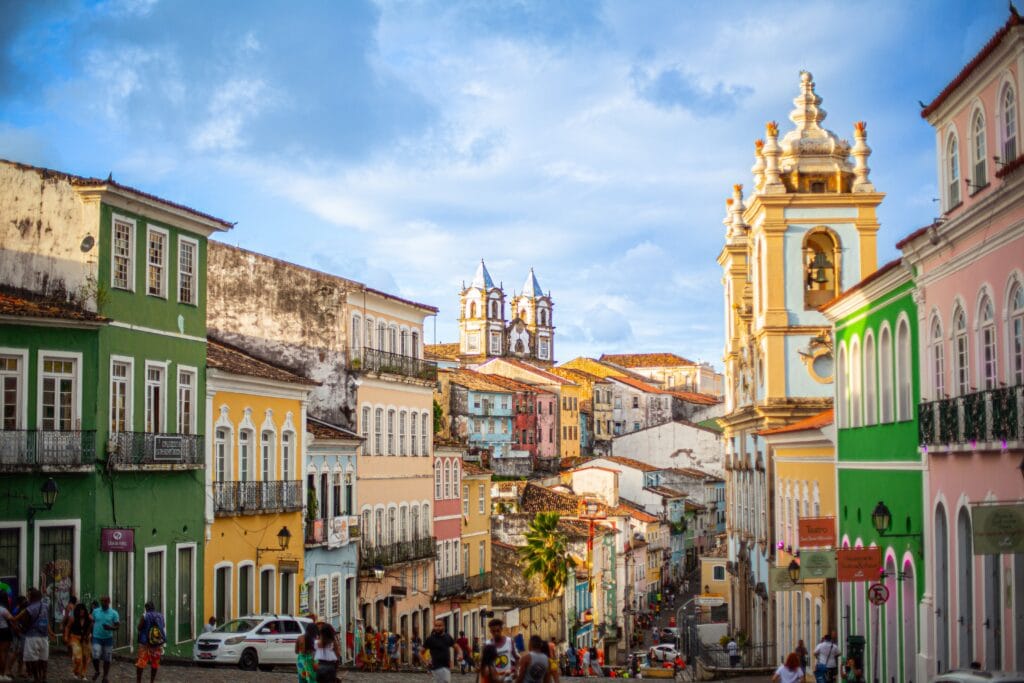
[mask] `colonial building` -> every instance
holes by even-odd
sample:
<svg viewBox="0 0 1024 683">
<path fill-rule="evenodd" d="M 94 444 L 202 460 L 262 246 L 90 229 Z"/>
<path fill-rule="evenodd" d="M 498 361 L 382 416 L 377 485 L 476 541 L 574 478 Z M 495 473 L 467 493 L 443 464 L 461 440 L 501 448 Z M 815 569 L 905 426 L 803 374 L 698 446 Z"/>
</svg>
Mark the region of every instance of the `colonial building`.
<svg viewBox="0 0 1024 683">
<path fill-rule="evenodd" d="M 884 196 L 876 192 L 868 176 L 865 124 L 855 124 L 853 147 L 820 125 L 826 117 L 811 74 L 803 71 L 790 119 L 795 127 L 780 139 L 778 123 L 768 122 L 765 140 L 755 143 L 754 183 L 747 198 L 738 184 L 727 204 L 725 244 L 717 260 L 723 269 L 726 341 L 724 352 L 726 415 L 721 418 L 726 444 L 726 475 L 729 510 L 730 623 L 733 630 L 745 632 L 754 644 L 770 643 L 774 637 L 774 613 L 768 590 L 768 568 L 775 563 L 772 466 L 758 431 L 785 425 L 828 409 L 831 404 L 832 362 L 828 323 L 817 308 L 876 269 L 876 209 Z"/>
<path fill-rule="evenodd" d="M 462 530 L 461 534 L 462 568 L 466 576 L 465 589 L 460 599 L 461 627 L 471 641 L 478 637 L 482 639 L 486 636 L 486 614 L 493 604 L 492 587 L 492 554 L 490 528 L 491 516 L 491 472 L 471 463 L 464 463 L 461 508 Z"/>
<path fill-rule="evenodd" d="M 643 376 L 662 389 L 677 390 L 699 393 L 721 398 L 723 394 L 723 375 L 715 371 L 710 364 L 690 360 L 672 353 L 640 353 L 638 354 L 601 354 L 600 361 L 620 367 Z"/>
</svg>

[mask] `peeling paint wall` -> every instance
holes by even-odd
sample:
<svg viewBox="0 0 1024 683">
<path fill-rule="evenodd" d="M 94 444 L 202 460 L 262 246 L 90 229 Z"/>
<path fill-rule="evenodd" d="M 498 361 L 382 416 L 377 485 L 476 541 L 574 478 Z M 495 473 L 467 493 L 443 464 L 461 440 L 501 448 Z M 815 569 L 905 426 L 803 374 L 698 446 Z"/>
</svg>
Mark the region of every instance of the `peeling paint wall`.
<svg viewBox="0 0 1024 683">
<path fill-rule="evenodd" d="M 99 202 L 84 202 L 65 177 L 39 169 L 27 168 L 0 162 L 0 283 L 66 301 L 74 300 L 95 311 L 95 302 L 90 293 L 89 280 L 95 281 L 99 248 Z M 83 250 L 87 235 L 93 237 L 91 249 Z"/>
</svg>

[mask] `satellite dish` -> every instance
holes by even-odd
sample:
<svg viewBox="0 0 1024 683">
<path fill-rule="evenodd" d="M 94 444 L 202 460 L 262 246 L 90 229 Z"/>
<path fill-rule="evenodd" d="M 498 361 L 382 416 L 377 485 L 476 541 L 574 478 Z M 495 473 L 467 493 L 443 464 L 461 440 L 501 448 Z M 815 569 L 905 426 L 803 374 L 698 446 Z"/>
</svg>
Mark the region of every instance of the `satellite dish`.
<svg viewBox="0 0 1024 683">
<path fill-rule="evenodd" d="M 91 235 L 86 235 L 83 239 L 80 246 L 81 251 L 84 253 L 91 251 L 95 244 L 95 238 Z"/>
</svg>

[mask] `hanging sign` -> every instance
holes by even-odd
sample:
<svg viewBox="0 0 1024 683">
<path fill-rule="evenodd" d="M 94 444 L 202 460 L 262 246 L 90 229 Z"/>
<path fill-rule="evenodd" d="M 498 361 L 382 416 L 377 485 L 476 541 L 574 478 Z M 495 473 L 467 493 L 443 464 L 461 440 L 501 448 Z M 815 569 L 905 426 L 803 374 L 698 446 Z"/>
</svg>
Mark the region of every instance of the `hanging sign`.
<svg viewBox="0 0 1024 683">
<path fill-rule="evenodd" d="M 769 567 L 769 591 L 776 592 L 796 591 L 800 589 L 799 585 L 793 582 L 790 577 L 788 567 L 785 566 L 781 567 Z"/>
<path fill-rule="evenodd" d="M 129 528 L 101 528 L 100 547 L 101 552 L 134 552 L 134 530 Z"/>
<path fill-rule="evenodd" d="M 801 579 L 823 579 L 836 578 L 836 555 L 835 551 L 829 550 L 803 550 L 800 555 L 801 573 Z"/>
<path fill-rule="evenodd" d="M 991 555 L 1024 553 L 1024 504 L 1008 504 L 1006 505 L 976 505 L 971 507 L 971 518 L 973 526 L 973 555 Z"/>
<path fill-rule="evenodd" d="M 836 540 L 835 517 L 819 517 L 817 518 L 799 518 L 798 523 L 799 544 L 801 548 L 828 547 L 834 547 Z"/>
<path fill-rule="evenodd" d="M 866 548 L 845 548 L 836 551 L 837 573 L 838 582 L 846 582 L 871 581 L 878 577 L 881 566 L 881 549 L 877 547 L 868 547 Z"/>
</svg>

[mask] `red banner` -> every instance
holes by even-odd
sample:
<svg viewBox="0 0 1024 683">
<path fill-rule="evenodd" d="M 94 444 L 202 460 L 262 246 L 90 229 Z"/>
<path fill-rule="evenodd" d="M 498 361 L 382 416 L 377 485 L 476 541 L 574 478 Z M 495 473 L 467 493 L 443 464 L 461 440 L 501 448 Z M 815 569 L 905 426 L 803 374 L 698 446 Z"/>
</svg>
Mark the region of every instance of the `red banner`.
<svg viewBox="0 0 1024 683">
<path fill-rule="evenodd" d="M 836 540 L 835 517 L 820 517 L 818 518 L 799 518 L 798 523 L 799 544 L 801 548 L 834 547 Z"/>
<path fill-rule="evenodd" d="M 839 582 L 877 581 L 882 565 L 881 549 L 877 547 L 869 547 L 867 548 L 849 548 L 837 550 L 836 554 L 837 560 L 837 578 Z"/>
</svg>

